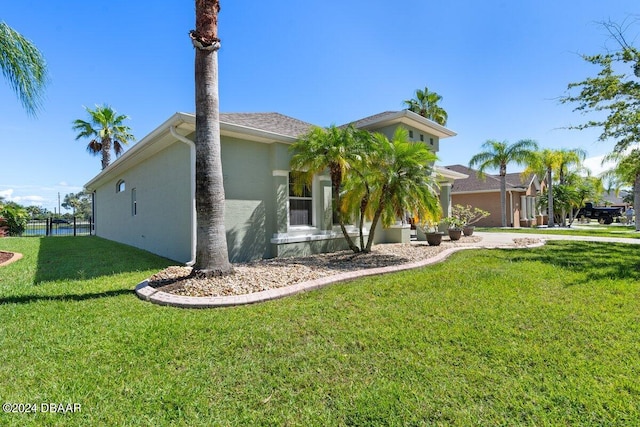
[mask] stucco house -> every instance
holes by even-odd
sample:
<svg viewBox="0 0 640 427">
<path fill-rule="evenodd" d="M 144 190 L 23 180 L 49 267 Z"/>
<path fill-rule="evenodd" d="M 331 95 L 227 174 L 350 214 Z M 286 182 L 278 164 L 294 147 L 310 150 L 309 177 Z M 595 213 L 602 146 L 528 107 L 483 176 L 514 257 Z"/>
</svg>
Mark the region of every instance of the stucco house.
<svg viewBox="0 0 640 427">
<path fill-rule="evenodd" d="M 261 258 L 308 254 L 338 250 L 346 247 L 338 227 L 333 224 L 331 186 L 328 174 L 316 176 L 309 191 L 298 197 L 291 192 L 289 163 L 291 155 L 288 147 L 313 126 L 309 123 L 277 113 L 220 113 L 222 163 L 226 202 L 225 222 L 230 261 L 238 262 Z M 196 224 L 195 205 L 195 115 L 177 112 L 85 185 L 86 190 L 93 193 L 95 235 L 144 249 L 176 261 L 188 264 L 194 260 Z M 428 145 L 436 153 L 442 140 L 457 135 L 452 131 L 409 111 L 403 110 L 382 113 L 353 122 L 356 127 L 381 132 L 390 137 L 398 126 L 407 127 L 411 140 Z M 450 205 L 450 189 L 454 179 L 463 176 L 453 171 L 440 169 L 441 198 L 446 215 Z M 377 242 L 409 241 L 409 225 L 400 225 L 381 230 Z"/>
<path fill-rule="evenodd" d="M 478 226 L 501 227 L 500 185 L 501 179 L 499 175 L 485 174 L 485 178 L 480 178 L 477 171 L 462 165 L 450 165 L 443 168 L 466 175 L 468 178 L 456 179 L 452 186 L 451 193 L 451 204 L 470 205 L 487 211 L 491 214 L 477 223 Z M 536 197 L 540 194 L 542 187 L 539 180 L 535 174 L 524 177 L 519 173 L 507 173 L 506 181 L 507 225 L 511 227 L 526 227 L 535 225 L 541 221 L 539 213 L 536 207 Z"/>
</svg>

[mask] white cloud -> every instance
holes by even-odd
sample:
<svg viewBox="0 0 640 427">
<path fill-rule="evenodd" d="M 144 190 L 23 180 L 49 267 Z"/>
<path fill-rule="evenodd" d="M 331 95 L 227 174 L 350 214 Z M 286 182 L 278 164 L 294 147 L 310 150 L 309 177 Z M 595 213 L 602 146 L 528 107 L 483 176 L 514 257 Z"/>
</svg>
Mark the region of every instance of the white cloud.
<svg viewBox="0 0 640 427">
<path fill-rule="evenodd" d="M 583 162 L 583 166 L 587 168 L 591 171 L 594 176 L 597 176 L 606 171 L 614 167 L 616 163 L 609 161 L 602 164 L 603 158 L 604 160 L 605 155 L 596 156 L 588 158 Z"/>
<path fill-rule="evenodd" d="M 0 197 L 4 198 L 8 200 L 10 198 L 14 191 L 13 189 L 8 189 L 4 190 L 0 190 Z"/>
<path fill-rule="evenodd" d="M 28 195 L 26 196 L 19 196 L 11 198 L 11 200 L 17 203 L 24 205 L 35 205 L 37 206 L 43 204 L 46 200 L 46 199 L 40 196 L 34 195 Z"/>
</svg>

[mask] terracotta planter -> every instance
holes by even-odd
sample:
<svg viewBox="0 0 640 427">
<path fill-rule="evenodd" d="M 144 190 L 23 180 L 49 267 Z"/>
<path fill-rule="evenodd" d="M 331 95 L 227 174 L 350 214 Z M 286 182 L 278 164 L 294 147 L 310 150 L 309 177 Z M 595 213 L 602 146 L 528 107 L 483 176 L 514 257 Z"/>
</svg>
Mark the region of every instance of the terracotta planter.
<svg viewBox="0 0 640 427">
<path fill-rule="evenodd" d="M 444 233 L 440 232 L 429 232 L 431 233 L 426 233 L 426 237 L 427 241 L 430 246 L 439 246 L 441 243 Z"/>
<path fill-rule="evenodd" d="M 451 241 L 456 241 L 460 239 L 462 235 L 462 230 L 460 229 L 449 229 L 448 231 L 449 237 Z"/>
<path fill-rule="evenodd" d="M 476 227 L 472 225 L 468 225 L 463 227 L 463 232 L 464 236 L 472 236 L 475 228 Z"/>
</svg>

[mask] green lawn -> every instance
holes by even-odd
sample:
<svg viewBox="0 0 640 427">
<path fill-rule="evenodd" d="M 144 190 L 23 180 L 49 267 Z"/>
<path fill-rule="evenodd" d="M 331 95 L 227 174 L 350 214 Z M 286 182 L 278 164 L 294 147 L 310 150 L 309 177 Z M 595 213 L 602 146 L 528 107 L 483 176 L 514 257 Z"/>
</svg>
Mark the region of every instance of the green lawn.
<svg viewBox="0 0 640 427">
<path fill-rule="evenodd" d="M 635 225 L 624 225 L 620 224 L 610 225 L 602 225 L 595 222 L 586 225 L 580 224 L 575 224 L 571 228 L 557 227 L 549 229 L 547 228 L 528 227 L 516 228 L 482 227 L 477 227 L 476 231 L 493 232 L 533 233 L 542 234 L 568 235 L 591 236 L 611 237 L 622 238 L 631 238 L 640 239 L 640 232 L 635 232 Z"/>
<path fill-rule="evenodd" d="M 0 397 L 3 403 L 80 403 L 82 412 L 62 414 L 0 414 L 0 426 L 261 425 L 268 426 L 405 425 L 581 425 L 640 425 L 640 248 L 630 245 L 556 241 L 537 249 L 462 251 L 438 266 L 361 280 L 258 305 L 219 309 L 189 310 L 157 306 L 137 299 L 131 288 L 147 276 L 169 264 L 167 260 L 95 237 L 43 238 L 0 239 L 0 249 L 23 252 L 24 259 L 0 269 Z"/>
</svg>

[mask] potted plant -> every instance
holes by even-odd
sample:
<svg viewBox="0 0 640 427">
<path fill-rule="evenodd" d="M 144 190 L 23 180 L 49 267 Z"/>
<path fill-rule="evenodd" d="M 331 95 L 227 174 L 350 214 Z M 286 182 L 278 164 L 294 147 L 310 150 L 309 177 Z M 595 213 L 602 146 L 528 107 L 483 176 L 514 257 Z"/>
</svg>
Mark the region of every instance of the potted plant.
<svg viewBox="0 0 640 427">
<path fill-rule="evenodd" d="M 464 224 L 463 220 L 456 216 L 452 215 L 446 218 L 442 221 L 447 224 L 448 228 L 448 233 L 451 241 L 455 241 L 460 239 L 462 235 L 463 230 L 462 228 Z"/>
<path fill-rule="evenodd" d="M 419 240 L 426 240 L 430 246 L 440 246 L 444 232 L 439 231 L 438 227 L 440 222 L 440 214 L 431 214 L 424 218 L 415 218 L 420 225 L 416 227 L 416 232 L 417 230 Z"/>
<path fill-rule="evenodd" d="M 490 215 L 490 212 L 468 205 L 465 206 L 458 204 L 452 207 L 452 214 L 463 221 L 462 230 L 465 236 L 471 236 L 473 233 L 475 228 L 474 224 Z"/>
</svg>

